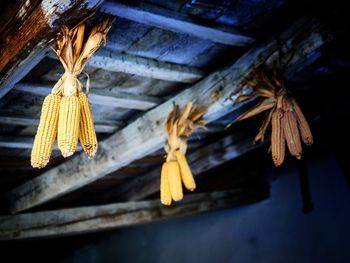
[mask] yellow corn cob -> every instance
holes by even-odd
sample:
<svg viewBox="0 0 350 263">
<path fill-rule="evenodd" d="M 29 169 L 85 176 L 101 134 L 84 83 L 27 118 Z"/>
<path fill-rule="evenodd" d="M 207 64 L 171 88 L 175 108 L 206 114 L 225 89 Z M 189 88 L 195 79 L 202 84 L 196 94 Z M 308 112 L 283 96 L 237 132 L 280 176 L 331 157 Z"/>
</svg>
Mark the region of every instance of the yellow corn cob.
<svg viewBox="0 0 350 263">
<path fill-rule="evenodd" d="M 308 123 L 298 104 L 294 98 L 292 98 L 293 107 L 294 109 L 295 115 L 297 119 L 299 129 L 301 137 L 303 141 L 306 145 L 310 145 L 313 144 L 313 137 Z"/>
<path fill-rule="evenodd" d="M 41 110 L 41 114 L 40 121 L 35 138 L 31 154 L 31 163 L 32 167 L 37 168 L 44 168 L 49 161 L 50 157 L 54 144 L 57 132 L 57 128 L 59 115 L 59 109 L 61 97 L 55 94 L 49 94 L 45 99 Z"/>
<path fill-rule="evenodd" d="M 83 149 L 89 158 L 93 157 L 95 154 L 97 150 L 98 146 L 95 129 L 94 130 L 94 125 L 93 118 L 90 106 L 88 100 L 87 96 L 82 92 L 80 92 L 79 95 L 79 99 L 81 110 L 80 116 L 79 133 L 79 139 Z"/>
<path fill-rule="evenodd" d="M 75 152 L 77 145 L 79 130 L 80 111 L 80 107 L 79 100 L 77 96 L 65 96 L 61 98 L 58 128 L 58 133 L 57 138 L 58 142 L 58 146 L 62 153 L 63 157 L 67 157 L 71 155 Z"/>
<path fill-rule="evenodd" d="M 271 137 L 271 144 L 272 158 L 275 165 L 275 166 L 279 166 L 283 163 L 285 155 L 285 141 L 283 128 L 281 126 L 281 122 L 282 114 L 281 110 L 278 109 L 272 113 L 271 126 L 272 126 Z"/>
<path fill-rule="evenodd" d="M 290 153 L 298 159 L 301 159 L 302 148 L 301 145 L 299 132 L 297 124 L 296 118 L 293 112 L 289 111 L 287 111 L 283 114 L 282 121 L 282 125 L 284 130 L 284 134 Z"/>
<path fill-rule="evenodd" d="M 168 176 L 170 189 L 171 195 L 173 200 L 176 201 L 182 200 L 183 196 L 183 194 L 181 182 L 180 171 L 179 166 L 177 161 L 169 161 L 168 164 Z"/>
<path fill-rule="evenodd" d="M 176 152 L 176 156 L 180 169 L 182 181 L 185 186 L 188 190 L 193 191 L 196 187 L 196 186 L 192 173 L 188 164 L 185 156 L 178 150 Z"/>
<path fill-rule="evenodd" d="M 160 195 L 161 203 L 165 205 L 170 205 L 172 201 L 172 198 L 170 190 L 169 179 L 168 175 L 169 167 L 167 162 L 165 162 L 162 167 L 161 173 L 160 188 Z"/>
</svg>

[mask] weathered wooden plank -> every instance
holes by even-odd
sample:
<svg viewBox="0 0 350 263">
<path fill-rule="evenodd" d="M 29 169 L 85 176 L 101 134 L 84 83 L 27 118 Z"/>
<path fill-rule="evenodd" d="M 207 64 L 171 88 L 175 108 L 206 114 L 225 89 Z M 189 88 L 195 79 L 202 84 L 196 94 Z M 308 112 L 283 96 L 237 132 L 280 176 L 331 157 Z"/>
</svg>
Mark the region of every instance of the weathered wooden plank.
<svg viewBox="0 0 350 263">
<path fill-rule="evenodd" d="M 27 117 L 23 117 L 5 116 L 0 116 L 0 124 L 14 125 L 23 126 L 38 126 L 39 124 L 39 119 L 35 119 Z M 99 123 L 95 123 L 95 128 L 96 132 L 105 133 L 111 133 L 115 131 L 120 127 L 123 126 L 123 123 L 115 121 L 102 121 Z"/>
<path fill-rule="evenodd" d="M 105 106 L 117 107 L 121 108 L 141 110 L 146 110 L 154 107 L 159 104 L 162 101 L 158 98 L 149 96 L 141 95 L 137 95 L 129 93 L 121 92 L 115 92 L 103 90 L 103 91 L 96 89 L 91 89 L 89 95 L 89 100 L 91 104 L 95 104 Z M 36 84 L 30 83 L 17 83 L 14 88 L 14 90 L 25 92 L 37 95 L 44 96 L 48 95 L 51 91 L 52 87 L 45 85 Z"/>
<path fill-rule="evenodd" d="M 191 167 L 192 172 L 195 177 L 202 173 L 221 165 L 238 157 L 248 152 L 261 146 L 261 144 L 252 144 L 252 137 L 239 138 L 239 136 L 235 135 L 233 136 L 229 136 L 209 145 L 198 149 L 187 156 L 187 159 Z M 144 175 L 136 177 L 130 181 L 106 193 L 105 198 L 108 199 L 112 197 L 121 200 L 133 201 L 140 200 L 157 192 L 159 192 L 160 178 L 160 167 Z"/>
<path fill-rule="evenodd" d="M 136 6 L 129 5 L 110 1 L 105 1 L 101 6 L 104 12 L 141 23 L 172 31 L 186 33 L 200 38 L 207 39 L 212 41 L 229 45 L 244 46 L 254 41 L 253 38 L 236 30 L 231 27 L 226 27 L 221 25 L 214 26 L 216 27 L 206 25 L 184 14 L 173 12 L 169 10 L 158 7 L 140 3 Z"/>
<path fill-rule="evenodd" d="M 12 212 L 17 212 L 40 204 L 74 190 L 100 178 L 118 169 L 159 149 L 163 146 L 166 136 L 162 127 L 167 115 L 172 109 L 174 101 L 182 107 L 189 101 L 193 101 L 199 105 L 205 105 L 209 107 L 204 117 L 209 123 L 237 109 L 238 105 L 234 104 L 229 98 L 235 99 L 239 92 L 243 78 L 255 67 L 264 62 L 270 64 L 279 59 L 278 54 L 285 54 L 292 49 L 300 51 L 294 54 L 295 61 L 323 44 L 323 39 L 316 29 L 317 24 L 302 19 L 287 31 L 279 36 L 279 42 L 275 38 L 257 48 L 252 49 L 244 55 L 231 66 L 213 73 L 190 88 L 183 91 L 176 96 L 143 115 L 101 143 L 98 153 L 94 159 L 87 161 L 82 154 L 75 156 L 68 161 L 32 180 L 14 189 L 8 193 Z M 289 58 L 281 57 L 282 62 Z M 283 50 L 279 50 L 281 42 Z"/>
<path fill-rule="evenodd" d="M 163 62 L 153 59 L 130 55 L 108 50 L 100 50 L 90 58 L 87 64 L 88 66 L 114 72 L 121 72 L 129 74 L 134 74 L 140 76 L 169 81 L 173 81 L 187 83 L 192 83 L 203 77 L 204 73 L 197 69 L 177 64 Z M 56 55 L 52 52 L 48 54 L 50 58 L 57 59 Z"/>
<path fill-rule="evenodd" d="M 60 26 L 69 21 L 69 23 L 75 23 L 92 11 L 101 3 L 101 0 L 78 0 L 80 1 L 66 0 L 62 1 L 58 0 L 45 0 L 41 1 L 33 0 L 20 0 L 19 3 L 11 4 L 2 16 L 11 18 L 5 24 L 0 26 L 0 98 L 12 89 L 13 85 L 17 82 L 37 64 L 42 59 L 48 43 L 54 36 L 56 32 L 60 30 Z"/>
<path fill-rule="evenodd" d="M 50 211 L 23 214 L 12 216 L 0 216 L 0 240 L 7 240 L 54 237 L 100 231 L 121 227 L 147 223 L 165 219 L 177 217 L 236 206 L 248 201 L 242 198 L 244 193 L 241 189 L 224 192 L 216 192 L 205 194 L 198 194 L 188 195 L 186 199 L 169 207 L 164 206 L 160 204 L 159 200 L 110 204 L 108 205 L 86 207 L 82 207 Z M 257 197 L 247 197 L 254 201 L 263 198 L 257 194 Z"/>
</svg>

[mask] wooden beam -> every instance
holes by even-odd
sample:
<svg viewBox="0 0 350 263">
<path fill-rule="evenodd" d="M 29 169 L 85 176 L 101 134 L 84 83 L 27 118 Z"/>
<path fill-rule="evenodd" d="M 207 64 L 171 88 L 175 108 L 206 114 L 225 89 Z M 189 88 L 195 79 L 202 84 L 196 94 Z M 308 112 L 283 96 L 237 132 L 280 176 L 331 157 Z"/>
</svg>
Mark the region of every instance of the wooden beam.
<svg viewBox="0 0 350 263">
<path fill-rule="evenodd" d="M 37 52 L 33 53 L 31 53 L 28 57 L 28 58 L 20 62 L 19 63 L 18 67 L 8 76 L 1 80 L 0 81 L 0 99 L 4 97 L 14 86 L 17 82 L 18 82 L 30 72 L 46 55 L 46 49 L 43 49 Z"/>
<path fill-rule="evenodd" d="M 32 149 L 33 144 L 34 140 L 34 137 L 24 137 L 14 136 L 16 137 L 8 136 L 0 136 L 0 147 L 4 148 L 23 149 Z M 57 143 L 56 141 L 53 150 L 59 150 L 58 147 Z M 77 146 L 77 151 L 79 151 L 82 149 L 80 145 Z"/>
<path fill-rule="evenodd" d="M 203 39 L 207 39 L 211 41 L 228 45 L 240 46 L 244 46 L 254 41 L 253 38 L 236 30 L 231 27 L 226 27 L 221 25 L 209 26 L 199 21 L 184 14 L 175 12 L 155 6 L 139 3 L 137 5 L 126 4 L 109 1 L 105 1 L 101 6 L 104 12 L 120 17 L 141 23 L 176 32 L 186 33 Z"/>
<path fill-rule="evenodd" d="M 246 136 L 242 138 L 242 135 L 235 134 L 224 138 L 216 142 L 204 147 L 202 147 L 188 155 L 187 159 L 191 167 L 192 172 L 195 177 L 202 173 L 219 166 L 261 146 L 261 144 L 253 144 L 253 136 Z M 118 198 L 118 200 L 122 200 L 133 201 L 140 200 L 155 193 L 159 192 L 160 178 L 160 166 L 157 168 L 145 175 L 136 177 L 128 182 L 123 184 L 108 192 L 105 195 L 106 200 L 113 198 Z"/>
<path fill-rule="evenodd" d="M 42 59 L 45 54 L 48 43 L 60 29 L 60 27 L 68 21 L 73 24 L 94 10 L 101 2 L 101 0 L 80 0 L 76 1 L 70 0 L 45 0 L 41 1 L 35 0 L 19 0 L 9 4 L 7 9 L 3 12 L 2 16 L 8 18 L 0 25 L 0 98 L 2 97 L 12 89 L 14 84 L 24 76 Z"/>
<path fill-rule="evenodd" d="M 39 119 L 37 119 L 26 117 L 3 116 L 0 116 L 0 124 L 14 125 L 23 126 L 38 126 L 39 122 Z M 95 123 L 95 128 L 96 132 L 101 133 L 110 133 L 114 132 L 123 125 L 123 123 L 115 121 L 103 121 Z"/>
<path fill-rule="evenodd" d="M 34 138 L 22 137 L 14 137 L 4 136 L 0 136 L 0 147 L 7 148 L 27 149 L 31 149 L 32 147 Z"/>
<path fill-rule="evenodd" d="M 91 67 L 114 72 L 119 72 L 141 76 L 156 79 L 186 83 L 193 83 L 200 79 L 204 76 L 204 73 L 197 69 L 177 64 L 159 61 L 153 59 L 130 55 L 107 50 L 100 50 L 89 59 L 87 65 Z M 50 58 L 57 59 L 57 55 L 52 52 L 48 54 Z"/>
<path fill-rule="evenodd" d="M 231 207 L 240 205 L 244 203 L 257 201 L 267 197 L 266 189 L 256 189 L 256 191 L 245 191 L 240 189 L 223 192 L 216 192 L 205 194 L 196 194 L 188 195 L 185 200 L 174 204 L 170 207 L 162 206 L 159 200 L 135 202 L 120 203 L 98 206 L 82 207 L 50 211 L 30 213 L 11 216 L 0 216 L 0 240 L 28 239 L 54 237 L 94 232 L 141 224 L 177 217 Z M 248 193 L 254 192 L 254 196 Z"/>
<path fill-rule="evenodd" d="M 89 99 L 92 103 L 101 105 L 105 105 L 128 109 L 143 110 L 148 110 L 156 106 L 161 103 L 161 99 L 154 97 L 143 95 L 137 95 L 129 93 L 121 92 L 108 92 L 102 91 L 98 89 L 94 89 L 89 95 Z"/>
<path fill-rule="evenodd" d="M 161 103 L 161 99 L 154 97 L 143 95 L 137 95 L 129 93 L 122 92 L 102 91 L 98 89 L 90 89 L 89 98 L 90 103 L 105 106 L 117 107 L 121 108 L 141 110 L 147 110 L 156 106 Z M 44 96 L 48 95 L 51 91 L 52 87 L 47 85 L 43 85 L 30 83 L 19 83 L 15 85 L 14 90 L 20 91 L 37 95 Z"/>
<path fill-rule="evenodd" d="M 249 51 L 229 67 L 213 73 L 193 86 L 181 92 L 176 96 L 143 115 L 101 143 L 95 158 L 87 161 L 83 154 L 77 155 L 66 162 L 52 169 L 14 189 L 8 193 L 12 212 L 17 212 L 43 203 L 88 184 L 116 170 L 161 148 L 164 144 L 166 137 L 163 126 L 168 113 L 172 110 L 174 101 L 182 107 L 189 101 L 208 106 L 205 118 L 208 123 L 220 118 L 233 111 L 239 106 L 232 103 L 241 90 L 241 82 L 253 68 L 264 62 L 270 65 L 280 59 L 283 63 L 290 56 L 278 58 L 278 54 L 288 54 L 291 49 L 299 50 L 294 54 L 294 62 L 323 44 L 323 39 L 316 27 L 315 23 L 302 19 L 287 31 L 279 36 L 279 41 L 276 41 L 276 37 L 259 47 Z"/>
</svg>

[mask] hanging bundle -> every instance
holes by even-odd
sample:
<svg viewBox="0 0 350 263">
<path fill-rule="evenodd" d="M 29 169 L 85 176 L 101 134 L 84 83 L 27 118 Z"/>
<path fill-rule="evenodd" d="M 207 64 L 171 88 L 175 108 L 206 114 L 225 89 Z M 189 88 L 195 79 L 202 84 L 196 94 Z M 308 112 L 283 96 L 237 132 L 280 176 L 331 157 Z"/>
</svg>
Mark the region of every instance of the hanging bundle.
<svg viewBox="0 0 350 263">
<path fill-rule="evenodd" d="M 162 167 L 160 185 L 160 196 L 162 204 L 167 205 L 171 204 L 172 200 L 178 201 L 183 199 L 182 182 L 189 191 L 195 190 L 196 186 L 193 176 L 185 156 L 187 149 L 187 141 L 189 137 L 193 132 L 196 126 L 204 127 L 205 120 L 202 117 L 206 109 L 206 107 L 196 109 L 196 105 L 189 101 L 180 115 L 178 106 L 174 104 L 174 107 L 172 111 L 169 115 L 165 124 L 165 128 L 167 133 L 167 142 L 164 148 L 167 154 L 166 159 Z"/>
<path fill-rule="evenodd" d="M 243 84 L 251 86 L 256 92 L 248 95 L 242 95 L 237 98 L 237 103 L 255 97 L 260 97 L 261 101 L 252 109 L 238 117 L 235 121 L 240 121 L 248 118 L 265 111 L 269 110 L 258 133 L 255 138 L 255 142 L 264 141 L 264 135 L 271 122 L 271 146 L 272 158 L 275 165 L 279 166 L 283 163 L 285 155 L 285 143 L 287 143 L 290 154 L 300 160 L 302 152 L 301 140 L 307 145 L 313 144 L 313 137 L 309 125 L 293 95 L 284 87 L 279 79 L 275 70 L 270 74 L 262 70 L 255 69 L 251 74 L 251 78 L 244 81 Z"/>
<path fill-rule="evenodd" d="M 87 96 L 89 88 L 89 77 L 86 86 L 86 94 L 82 90 L 82 85 L 78 78 L 89 59 L 100 46 L 102 42 L 106 43 L 106 35 L 112 25 L 108 19 L 93 28 L 84 44 L 84 38 L 85 24 L 82 23 L 70 30 L 65 26 L 62 27 L 62 31 L 58 34 L 56 39 L 57 45 L 56 53 L 64 68 L 65 72 L 55 85 L 50 93 L 44 100 L 41 113 L 40 121 L 34 141 L 31 156 L 31 165 L 35 168 L 44 168 L 49 161 L 54 144 L 57 135 L 58 146 L 63 156 L 67 157 L 73 154 L 77 147 L 78 138 L 86 154 L 90 158 L 96 153 L 98 145 L 91 111 Z"/>
</svg>

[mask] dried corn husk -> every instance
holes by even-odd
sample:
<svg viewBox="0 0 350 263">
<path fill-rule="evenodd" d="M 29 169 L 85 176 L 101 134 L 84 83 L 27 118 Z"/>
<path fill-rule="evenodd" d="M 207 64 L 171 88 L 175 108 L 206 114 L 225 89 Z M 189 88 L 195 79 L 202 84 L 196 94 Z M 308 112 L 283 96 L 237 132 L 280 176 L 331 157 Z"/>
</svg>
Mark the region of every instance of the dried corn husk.
<svg viewBox="0 0 350 263">
<path fill-rule="evenodd" d="M 183 197 L 181 181 L 189 191 L 193 191 L 196 187 L 194 179 L 185 156 L 187 149 L 187 141 L 188 139 L 194 131 L 196 127 L 200 127 L 205 128 L 204 124 L 205 122 L 202 117 L 206 110 L 207 107 L 197 108 L 195 104 L 189 101 L 181 113 L 179 112 L 179 108 L 175 103 L 172 111 L 169 114 L 165 124 L 165 128 L 167 133 L 167 142 L 164 148 L 167 154 L 165 163 L 163 165 L 161 180 L 161 202 L 165 205 L 170 205 L 171 201 L 170 198 L 175 201 L 180 201 Z"/>
<path fill-rule="evenodd" d="M 59 147 L 63 156 L 67 157 L 73 154 L 77 145 L 80 122 L 83 121 L 81 127 L 93 127 L 92 114 L 86 116 L 90 118 L 81 120 L 80 110 L 83 106 L 78 98 L 78 94 L 82 94 L 82 84 L 78 78 L 87 62 L 104 41 L 106 44 L 106 35 L 113 21 L 107 19 L 93 28 L 84 44 L 84 37 L 86 25 L 82 22 L 70 30 L 67 26 L 62 26 L 62 30 L 57 35 L 56 41 L 57 47 L 55 51 L 65 70 L 65 72 L 57 82 L 53 88 L 51 93 L 62 98 L 58 110 L 61 114 L 57 115 L 58 121 L 54 122 L 41 118 L 40 122 L 51 123 L 59 123 L 53 132 L 50 128 L 40 129 L 40 136 L 36 136 L 36 145 L 48 145 L 51 149 L 55 138 L 49 142 L 40 142 L 46 138 L 52 138 L 51 134 L 56 134 L 58 129 Z M 37 147 L 33 151 L 31 159 L 33 167 L 39 168 L 43 168 L 48 161 L 47 153 L 52 152 L 42 147 Z M 83 146 L 84 151 L 88 150 L 87 154 L 90 158 L 95 152 Z M 95 135 L 95 131 L 93 130 L 87 132 L 93 139 Z M 87 81 L 86 89 L 88 94 L 89 86 Z M 50 136 L 46 134 L 47 132 L 51 132 Z M 38 164 L 38 159 L 43 161 Z M 48 118 L 52 115 L 44 115 Z M 43 125 L 38 126 L 43 128 Z M 96 144 L 95 149 L 98 149 Z"/>
<path fill-rule="evenodd" d="M 284 162 L 286 144 L 290 154 L 300 160 L 302 152 L 301 140 L 307 145 L 313 144 L 313 137 L 309 126 L 300 108 L 295 99 L 291 94 L 282 84 L 275 69 L 271 74 L 260 69 L 255 69 L 251 74 L 251 79 L 247 79 L 242 82 L 243 85 L 249 85 L 254 89 L 255 93 L 251 94 L 245 94 L 238 97 L 236 101 L 238 103 L 254 97 L 260 97 L 261 101 L 254 107 L 237 118 L 235 122 L 249 118 L 265 111 L 269 111 L 262 124 L 255 138 L 255 142 L 260 141 L 264 141 L 264 135 L 271 124 L 271 149 L 273 162 L 276 166 L 280 166 Z"/>
</svg>

